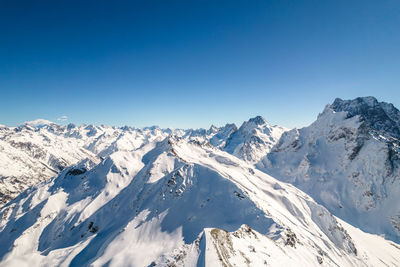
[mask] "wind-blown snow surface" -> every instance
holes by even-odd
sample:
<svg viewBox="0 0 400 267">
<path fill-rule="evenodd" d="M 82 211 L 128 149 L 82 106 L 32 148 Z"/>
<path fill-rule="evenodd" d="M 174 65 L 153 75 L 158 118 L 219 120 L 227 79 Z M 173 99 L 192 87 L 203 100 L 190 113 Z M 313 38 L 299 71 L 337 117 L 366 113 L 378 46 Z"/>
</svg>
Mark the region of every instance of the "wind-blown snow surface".
<svg viewBox="0 0 400 267">
<path fill-rule="evenodd" d="M 328 105 L 323 112 L 314 123 L 307 127 L 286 132 L 268 156 L 263 159 L 257 166 L 280 180 L 291 183 L 313 197 L 317 202 L 322 204 L 334 214 L 348 222 L 370 233 L 382 234 L 390 239 L 400 243 L 400 204 L 399 200 L 400 192 L 400 112 L 393 105 L 377 101 L 373 96 L 351 100 L 336 99 L 332 105 Z"/>
<path fill-rule="evenodd" d="M 218 148 L 228 150 L 233 154 L 241 158 L 250 160 L 264 156 L 278 139 L 283 131 L 282 127 L 268 125 L 262 117 L 256 117 L 243 124 L 239 129 L 233 124 L 218 128 L 213 126 L 208 130 L 203 129 L 193 130 L 183 130 L 161 129 L 157 127 L 152 127 L 141 129 L 137 129 L 129 127 L 116 127 L 87 125 L 77 126 L 72 124 L 61 126 L 46 120 L 40 119 L 31 122 L 27 122 L 18 127 L 12 127 L 0 126 L 0 207 L 29 187 L 56 175 L 65 168 L 86 159 L 96 162 L 116 151 L 131 151 L 156 140 L 161 140 L 172 134 L 188 139 L 195 140 L 200 143 L 207 143 Z"/>
<path fill-rule="evenodd" d="M 255 169 L 248 163 L 210 145 L 178 137 L 168 137 L 160 141 L 154 140 L 135 149 L 114 152 L 97 164 L 87 159 L 75 166 L 64 169 L 59 176 L 29 189 L 1 209 L 0 214 L 0 250 L 1 266 L 39 266 L 103 266 L 170 266 L 174 264 L 181 266 L 261 266 L 265 264 L 275 266 L 318 266 L 322 264 L 330 266 L 375 266 L 382 265 L 395 266 L 399 264 L 400 254 L 399 246 L 380 237 L 364 233 L 344 222 L 340 222 L 324 208 L 316 203 L 308 196 L 291 185 L 280 182 L 270 176 Z"/>
</svg>

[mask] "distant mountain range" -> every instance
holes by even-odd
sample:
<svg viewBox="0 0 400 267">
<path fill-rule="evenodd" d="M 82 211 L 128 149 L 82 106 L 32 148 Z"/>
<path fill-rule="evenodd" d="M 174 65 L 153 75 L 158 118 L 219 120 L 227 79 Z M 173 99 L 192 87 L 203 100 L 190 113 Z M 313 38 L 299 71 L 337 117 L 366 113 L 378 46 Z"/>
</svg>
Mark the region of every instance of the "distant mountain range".
<svg viewBox="0 0 400 267">
<path fill-rule="evenodd" d="M 0 206 L 0 265 L 9 266 L 37 265 L 104 266 L 319 266 L 400 266 L 400 177 L 399 173 L 400 131 L 400 112 L 393 105 L 378 101 L 371 96 L 352 100 L 337 99 L 324 110 L 310 126 L 292 130 L 270 125 L 260 116 L 247 120 L 239 128 L 233 124 L 207 129 L 174 129 L 118 127 L 70 124 L 63 126 L 44 120 L 29 121 L 18 127 L 0 126 Z"/>
<path fill-rule="evenodd" d="M 190 140 L 195 140 L 201 143 L 208 143 L 215 147 L 228 151 L 239 158 L 255 162 L 266 155 L 286 129 L 278 126 L 271 126 L 261 117 L 256 117 L 244 123 L 239 129 L 233 124 L 228 124 L 223 127 L 218 128 L 214 126 L 207 130 L 203 129 L 161 129 L 157 127 L 149 127 L 142 129 L 138 129 L 130 127 L 118 127 L 85 125 L 77 126 L 73 124 L 62 126 L 47 120 L 41 119 L 30 122 L 26 122 L 22 125 L 17 127 L 0 126 L 0 206 L 4 204 L 29 187 L 54 176 L 66 167 L 88 158 L 95 163 L 117 151 L 134 151 L 146 144 L 163 140 L 171 135 Z"/>
</svg>

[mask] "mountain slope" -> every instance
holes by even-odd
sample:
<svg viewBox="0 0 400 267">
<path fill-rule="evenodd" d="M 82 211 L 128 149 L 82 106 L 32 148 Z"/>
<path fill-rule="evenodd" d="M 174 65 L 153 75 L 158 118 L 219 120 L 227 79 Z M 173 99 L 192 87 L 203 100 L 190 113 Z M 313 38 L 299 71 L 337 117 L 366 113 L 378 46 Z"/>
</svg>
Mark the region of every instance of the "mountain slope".
<svg viewBox="0 0 400 267">
<path fill-rule="evenodd" d="M 31 188 L 3 207 L 0 212 L 0 257 L 4 266 L 17 266 L 26 263 L 44 266 L 56 265 L 67 266 L 103 265 L 116 266 L 170 266 L 174 264 L 181 266 L 223 266 L 267 264 L 277 266 L 282 264 L 316 266 L 322 263 L 329 266 L 373 266 L 380 262 L 395 267 L 400 257 L 400 250 L 397 245 L 380 237 L 366 234 L 345 223 L 341 223 L 324 208 L 316 203 L 308 196 L 294 187 L 278 181 L 239 159 L 214 147 L 177 136 L 150 142 L 131 151 L 119 151 L 112 153 L 98 164 L 87 160 L 73 167 L 67 168 L 57 177 Z M 370 244 L 380 244 L 376 248 Z"/>
<path fill-rule="evenodd" d="M 398 200 L 400 193 L 400 162 L 399 158 L 400 146 L 400 112 L 393 105 L 377 101 L 373 96 L 351 100 L 336 99 L 332 105 L 328 105 L 315 122 L 309 126 L 301 129 L 295 129 L 285 133 L 269 155 L 259 163 L 258 167 L 282 181 L 289 182 L 309 194 L 318 202 L 324 205 L 334 214 L 348 222 L 368 232 L 385 235 L 385 237 L 400 243 L 400 206 Z"/>
</svg>

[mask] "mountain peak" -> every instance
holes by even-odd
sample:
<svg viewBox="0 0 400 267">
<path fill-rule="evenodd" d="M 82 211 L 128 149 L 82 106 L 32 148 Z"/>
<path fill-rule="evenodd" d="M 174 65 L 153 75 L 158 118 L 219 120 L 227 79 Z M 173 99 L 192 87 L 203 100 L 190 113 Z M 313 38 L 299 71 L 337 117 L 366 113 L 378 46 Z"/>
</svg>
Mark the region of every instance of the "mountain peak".
<svg viewBox="0 0 400 267">
<path fill-rule="evenodd" d="M 212 124 L 209 129 L 210 130 L 208 131 L 213 133 L 218 131 L 218 127 L 216 127 L 216 126 Z"/>
<path fill-rule="evenodd" d="M 261 116 L 257 116 L 253 118 L 250 118 L 248 122 L 251 123 L 253 123 L 257 125 L 263 125 L 267 123 L 267 121 Z"/>
<path fill-rule="evenodd" d="M 265 119 L 261 116 L 257 116 L 253 118 L 251 118 L 247 121 L 243 122 L 243 123 L 239 129 L 240 132 L 245 135 L 251 134 L 252 135 L 254 130 L 257 129 L 264 129 L 268 128 L 269 125 Z"/>
<path fill-rule="evenodd" d="M 277 126 L 270 126 L 262 116 L 256 116 L 243 123 L 238 130 L 232 133 L 225 145 L 224 150 L 237 157 L 250 162 L 257 162 L 269 152 L 271 148 L 279 139 L 281 135 L 285 130 L 284 128 Z"/>
</svg>

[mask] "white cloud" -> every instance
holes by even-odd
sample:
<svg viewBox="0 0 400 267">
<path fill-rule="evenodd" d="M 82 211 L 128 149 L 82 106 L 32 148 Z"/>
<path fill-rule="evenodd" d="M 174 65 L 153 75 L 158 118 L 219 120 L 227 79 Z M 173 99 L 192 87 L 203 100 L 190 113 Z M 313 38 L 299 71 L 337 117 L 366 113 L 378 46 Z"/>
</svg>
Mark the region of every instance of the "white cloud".
<svg viewBox="0 0 400 267">
<path fill-rule="evenodd" d="M 68 116 L 64 115 L 60 117 L 56 120 L 61 121 L 67 121 L 68 120 Z"/>
</svg>

